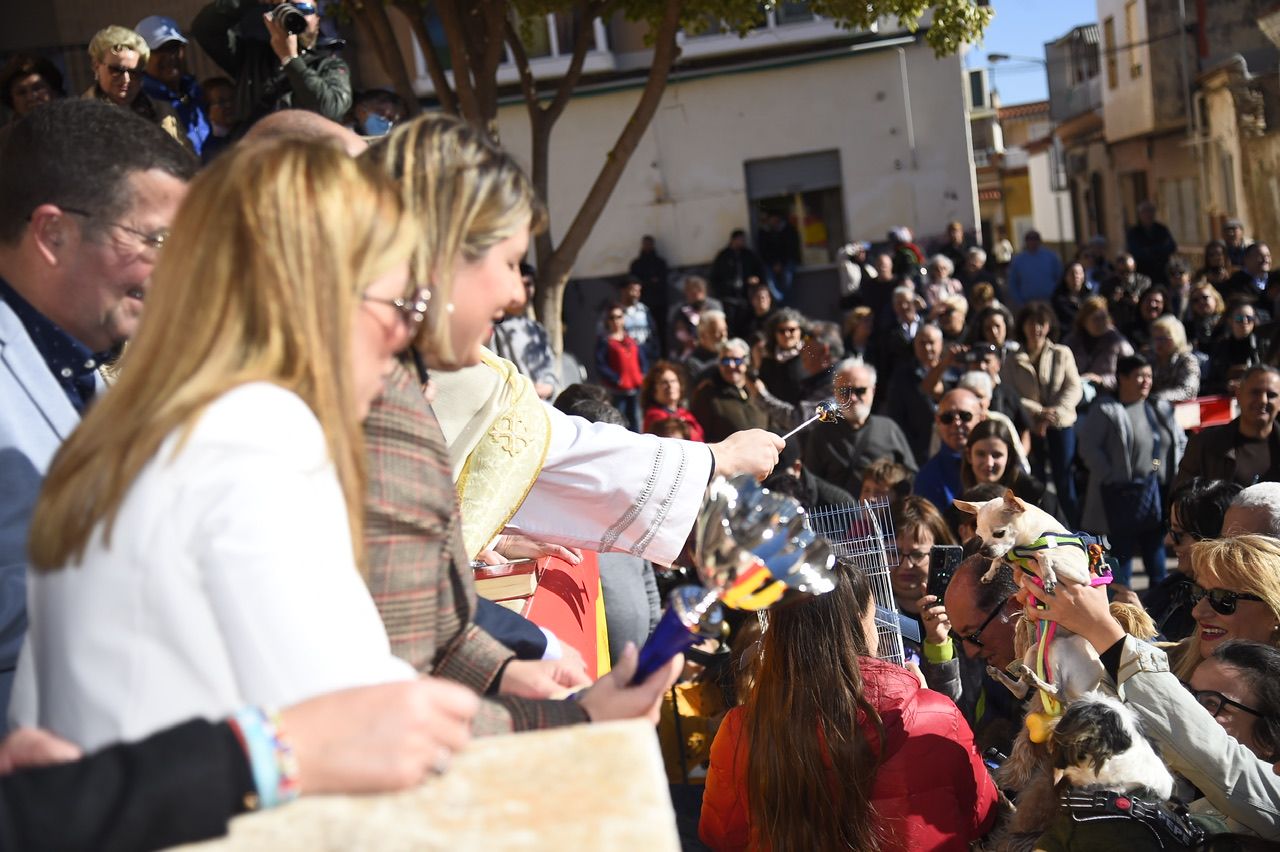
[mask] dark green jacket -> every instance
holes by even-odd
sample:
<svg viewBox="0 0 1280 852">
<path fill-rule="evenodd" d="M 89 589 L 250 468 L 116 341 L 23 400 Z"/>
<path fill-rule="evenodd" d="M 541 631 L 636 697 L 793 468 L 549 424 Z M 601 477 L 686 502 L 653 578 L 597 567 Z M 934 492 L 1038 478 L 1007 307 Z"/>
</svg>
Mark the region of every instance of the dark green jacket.
<svg viewBox="0 0 1280 852">
<path fill-rule="evenodd" d="M 241 32 L 241 23 L 248 9 L 257 8 L 265 14 L 271 7 L 251 3 L 246 0 L 214 0 L 199 12 L 191 27 L 192 36 L 217 64 L 237 80 L 237 110 L 242 120 L 249 124 L 278 109 L 295 108 L 315 112 L 335 121 L 341 121 L 352 106 L 352 87 L 349 66 L 329 48 L 321 47 L 306 50 L 283 66 L 268 42 L 245 37 Z"/>
</svg>

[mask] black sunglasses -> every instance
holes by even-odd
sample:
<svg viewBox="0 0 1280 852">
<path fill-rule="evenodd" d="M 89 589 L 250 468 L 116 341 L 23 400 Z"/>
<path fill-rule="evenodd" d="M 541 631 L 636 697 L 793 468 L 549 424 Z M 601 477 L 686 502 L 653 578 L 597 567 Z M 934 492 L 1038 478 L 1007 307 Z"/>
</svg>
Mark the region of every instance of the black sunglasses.
<svg viewBox="0 0 1280 852">
<path fill-rule="evenodd" d="M 838 401 L 846 402 L 854 397 L 863 398 L 868 392 L 870 387 L 862 386 L 840 386 L 835 388 L 834 393 Z"/>
<path fill-rule="evenodd" d="M 1224 589 L 1215 589 L 1207 590 L 1197 584 L 1193 584 L 1189 593 L 1189 598 L 1192 605 L 1198 604 L 1200 600 L 1207 597 L 1212 608 L 1221 615 L 1232 615 L 1236 610 L 1238 600 L 1264 601 L 1261 597 L 1252 594 L 1236 592 Z"/>
<path fill-rule="evenodd" d="M 1213 690 L 1196 690 L 1188 683 L 1182 683 L 1191 693 L 1200 705 L 1210 712 L 1215 717 L 1219 715 L 1224 707 L 1233 707 L 1252 715 L 1260 717 L 1265 715 L 1260 711 L 1228 698 L 1220 692 Z"/>
<path fill-rule="evenodd" d="M 1200 536 L 1190 532 L 1176 529 L 1171 526 L 1169 532 L 1170 537 L 1175 547 L 1181 546 L 1184 540 L 1189 540 L 1193 542 L 1197 542 L 1203 540 Z"/>
<path fill-rule="evenodd" d="M 968 636 L 961 636 L 953 630 L 948 631 L 950 639 L 958 643 L 969 642 L 978 648 L 983 648 L 984 644 L 980 638 L 981 634 L 997 617 L 1001 615 L 1010 598 L 1006 597 L 990 613 L 979 627 Z"/>
<path fill-rule="evenodd" d="M 973 420 L 975 415 L 972 412 L 961 410 L 956 411 L 942 412 L 937 415 L 938 422 L 944 425 L 951 425 L 958 421 L 965 424 L 969 423 Z"/>
</svg>

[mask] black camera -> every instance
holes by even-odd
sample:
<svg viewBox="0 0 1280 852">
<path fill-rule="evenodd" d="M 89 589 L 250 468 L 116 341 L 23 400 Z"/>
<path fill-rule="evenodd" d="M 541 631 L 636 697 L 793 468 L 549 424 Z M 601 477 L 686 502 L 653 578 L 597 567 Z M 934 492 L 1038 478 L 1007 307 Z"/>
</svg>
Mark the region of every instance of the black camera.
<svg viewBox="0 0 1280 852">
<path fill-rule="evenodd" d="M 275 7 L 271 14 L 273 22 L 278 23 L 288 34 L 299 35 L 305 32 L 307 28 L 306 16 L 293 3 L 285 2 Z"/>
</svg>

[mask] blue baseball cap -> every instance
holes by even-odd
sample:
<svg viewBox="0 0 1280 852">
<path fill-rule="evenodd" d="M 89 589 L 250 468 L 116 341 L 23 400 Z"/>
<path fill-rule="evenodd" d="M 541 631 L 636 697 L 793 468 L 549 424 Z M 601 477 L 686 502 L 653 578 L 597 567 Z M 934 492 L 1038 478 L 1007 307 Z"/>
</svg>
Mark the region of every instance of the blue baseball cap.
<svg viewBox="0 0 1280 852">
<path fill-rule="evenodd" d="M 154 15 L 143 18 L 133 29 L 144 38 L 150 50 L 155 50 L 168 42 L 175 41 L 184 44 L 188 44 L 188 39 L 184 37 L 175 21 L 167 16 Z"/>
</svg>

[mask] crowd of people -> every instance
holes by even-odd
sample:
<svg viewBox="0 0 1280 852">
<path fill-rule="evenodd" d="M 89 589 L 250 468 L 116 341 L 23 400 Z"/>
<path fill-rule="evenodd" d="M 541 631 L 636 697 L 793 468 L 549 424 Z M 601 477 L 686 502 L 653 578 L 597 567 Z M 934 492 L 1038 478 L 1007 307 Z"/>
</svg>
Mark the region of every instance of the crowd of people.
<svg viewBox="0 0 1280 852">
<path fill-rule="evenodd" d="M 1027 705 L 990 673 L 1015 661 L 1027 604 L 1019 575 L 977 552 L 976 521 L 955 502 L 1018 501 L 1108 545 L 1111 586 L 1062 585 L 1032 616 L 1056 621 L 1093 647 L 1109 688 L 1142 723 L 1190 808 L 1150 830 L 1162 842 L 1171 824 L 1269 842 L 1280 834 L 1280 446 L 1280 349 L 1269 250 L 1230 221 L 1194 273 L 1147 203 L 1118 255 L 1095 237 L 1067 265 L 1032 232 L 1008 262 L 995 262 L 955 222 L 928 253 L 901 227 L 877 247 L 855 242 L 841 252 L 842 317 L 809 317 L 796 310 L 798 234 L 782 213 L 769 212 L 755 242 L 738 230 L 706 269 L 675 279 L 650 236 L 599 319 L 595 383 L 564 383 L 544 328 L 528 312 L 533 272 L 523 261 L 548 215 L 519 165 L 480 130 L 443 115 L 412 118 L 386 97 L 357 98 L 309 3 L 295 3 L 297 33 L 265 5 L 216 0 L 199 13 L 190 32 L 234 79 L 197 88 L 183 67 L 184 33 L 167 17 L 103 30 L 91 42 L 95 84 L 84 98 L 60 98 L 62 79 L 44 59 L 16 58 L 0 77 L 0 95 L 18 118 L 0 132 L 0 598 L 0 698 L 13 728 L 0 749 L 0 848 L 157 848 L 221 834 L 232 816 L 314 794 L 401 789 L 443 771 L 472 737 L 636 717 L 656 722 L 674 681 L 692 676 L 726 681 L 702 763 L 696 833 L 709 848 L 966 849 L 978 841 L 1010 849 L 998 766 L 1018 739 Z M 878 660 L 877 603 L 863 568 L 838 560 L 831 592 L 754 618 L 733 616 L 732 653 L 671 664 L 634 684 L 637 651 L 659 618 L 659 590 L 680 573 L 708 481 L 748 474 L 811 508 L 885 499 L 898 546 L 888 570 L 895 605 L 921 638 L 904 637 L 906 667 Z M 475 595 L 470 564 L 553 554 L 572 564 L 599 550 L 612 671 L 596 680 L 568 642 Z M 1235 398 L 1240 416 L 1187 437 L 1173 406 L 1209 393 Z M 1108 601 L 1142 606 L 1165 644 L 1126 635 Z M 929 593 L 936 547 L 969 546 L 942 594 Z M 782 440 L 830 399 L 843 415 Z"/>
<path fill-rule="evenodd" d="M 353 90 L 350 69 L 340 54 L 344 41 L 332 33 L 315 2 L 277 2 L 273 0 L 215 0 L 202 8 L 185 33 L 175 20 L 163 15 L 148 15 L 131 28 L 113 24 L 93 34 L 87 46 L 93 83 L 79 96 L 127 109 L 159 126 L 205 164 L 245 134 L 258 119 L 285 107 L 303 109 L 343 123 L 365 137 L 381 137 L 409 114 L 400 95 L 384 89 Z M 0 103 L 15 121 L 39 105 L 68 95 L 61 70 L 46 57 L 18 52 L 0 68 Z M 199 80 L 188 71 L 186 51 L 192 39 L 225 73 Z"/>
</svg>

